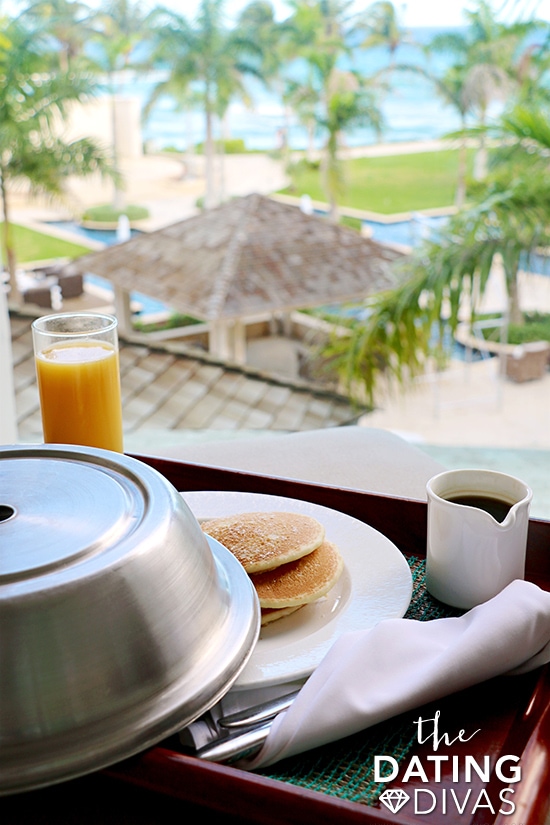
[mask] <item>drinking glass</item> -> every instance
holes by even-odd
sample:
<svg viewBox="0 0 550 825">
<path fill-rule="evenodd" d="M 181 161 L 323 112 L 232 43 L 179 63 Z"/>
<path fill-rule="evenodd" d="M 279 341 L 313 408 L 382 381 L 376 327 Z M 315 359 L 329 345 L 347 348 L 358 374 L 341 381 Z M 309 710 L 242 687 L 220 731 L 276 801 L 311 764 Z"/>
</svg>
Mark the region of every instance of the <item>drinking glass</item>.
<svg viewBox="0 0 550 825">
<path fill-rule="evenodd" d="M 49 315 L 37 319 L 32 323 L 33 342 L 45 443 L 77 444 L 123 452 L 123 436 L 117 330 L 117 318 L 106 314 L 78 312 Z"/>
</svg>

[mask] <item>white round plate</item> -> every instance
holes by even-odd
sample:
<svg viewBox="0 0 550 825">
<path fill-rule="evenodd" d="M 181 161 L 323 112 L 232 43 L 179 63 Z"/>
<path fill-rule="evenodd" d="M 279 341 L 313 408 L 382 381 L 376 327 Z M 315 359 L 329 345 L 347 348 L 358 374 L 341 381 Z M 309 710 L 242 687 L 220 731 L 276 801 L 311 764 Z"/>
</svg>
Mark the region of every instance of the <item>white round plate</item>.
<svg viewBox="0 0 550 825">
<path fill-rule="evenodd" d="M 382 619 L 402 617 L 408 608 L 412 593 L 412 576 L 407 562 L 396 546 L 382 534 L 359 520 L 329 508 L 304 501 L 271 495 L 216 491 L 198 491 L 181 493 L 198 520 L 248 512 L 277 511 L 302 513 L 314 517 L 324 525 L 327 539 L 336 544 L 344 560 L 344 571 L 337 583 L 325 597 L 300 609 L 294 613 L 262 628 L 259 640 L 248 662 L 235 683 L 233 689 L 251 689 L 304 679 L 315 669 L 336 639 L 345 632 L 371 628 Z"/>
</svg>

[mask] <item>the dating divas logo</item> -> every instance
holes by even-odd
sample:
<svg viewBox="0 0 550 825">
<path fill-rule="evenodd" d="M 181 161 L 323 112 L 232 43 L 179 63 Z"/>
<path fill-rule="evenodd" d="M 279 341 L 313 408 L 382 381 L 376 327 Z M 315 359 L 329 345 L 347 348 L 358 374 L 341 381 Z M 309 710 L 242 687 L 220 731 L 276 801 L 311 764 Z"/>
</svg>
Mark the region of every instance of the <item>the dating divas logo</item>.
<svg viewBox="0 0 550 825">
<path fill-rule="evenodd" d="M 447 784 L 449 777 L 453 783 L 470 783 L 475 775 L 488 784 L 493 772 L 503 782 L 513 785 L 521 780 L 521 767 L 517 756 L 503 755 L 492 765 L 490 756 L 484 756 L 481 761 L 470 755 L 459 756 L 436 753 L 441 745 L 450 746 L 456 742 L 466 743 L 480 732 L 479 728 L 469 735 L 463 730 L 452 740 L 446 732 L 439 733 L 439 710 L 432 719 L 418 718 L 414 723 L 417 727 L 417 738 L 419 745 L 431 741 L 434 754 L 424 757 L 428 765 L 422 763 L 418 755 L 413 755 L 406 766 L 400 766 L 395 758 L 389 755 L 375 755 L 374 760 L 374 777 L 376 782 L 389 782 L 399 777 L 403 785 L 414 778 L 426 783 L 430 782 L 429 775 L 433 776 L 431 788 L 415 788 L 411 795 L 402 789 L 386 789 L 379 798 L 381 803 L 395 814 L 408 803 L 413 805 L 415 814 L 424 815 L 437 811 L 442 814 L 467 813 L 472 815 L 479 810 L 493 814 L 512 815 L 515 811 L 515 804 L 513 800 L 514 788 L 503 788 L 496 799 L 491 799 L 485 789 L 475 793 L 471 788 L 459 791 L 446 787 L 439 789 L 433 787 L 442 781 L 443 770 Z"/>
</svg>

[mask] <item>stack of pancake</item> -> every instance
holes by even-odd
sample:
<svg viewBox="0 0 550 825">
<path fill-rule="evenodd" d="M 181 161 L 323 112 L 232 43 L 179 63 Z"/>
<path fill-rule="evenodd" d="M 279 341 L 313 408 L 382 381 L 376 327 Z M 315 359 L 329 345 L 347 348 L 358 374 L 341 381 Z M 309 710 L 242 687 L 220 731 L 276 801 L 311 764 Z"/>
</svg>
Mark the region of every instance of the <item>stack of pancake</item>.
<svg viewBox="0 0 550 825">
<path fill-rule="evenodd" d="M 275 621 L 324 596 L 335 584 L 343 569 L 343 561 L 336 546 L 326 539 L 324 526 L 311 516 L 287 512 L 253 512 L 207 520 L 201 524 L 203 531 L 222 544 L 235 555 L 251 578 L 259 598 L 262 615 L 262 626 Z"/>
</svg>

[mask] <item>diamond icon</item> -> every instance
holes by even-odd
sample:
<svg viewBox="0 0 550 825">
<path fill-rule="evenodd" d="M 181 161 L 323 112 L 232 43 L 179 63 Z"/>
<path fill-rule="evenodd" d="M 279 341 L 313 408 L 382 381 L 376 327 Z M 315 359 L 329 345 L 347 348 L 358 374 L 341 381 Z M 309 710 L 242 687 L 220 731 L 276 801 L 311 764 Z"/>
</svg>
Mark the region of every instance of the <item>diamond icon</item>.
<svg viewBox="0 0 550 825">
<path fill-rule="evenodd" d="M 410 797 L 406 792 L 400 789 L 388 789 L 382 793 L 379 799 L 392 813 L 396 813 L 406 804 Z"/>
</svg>

